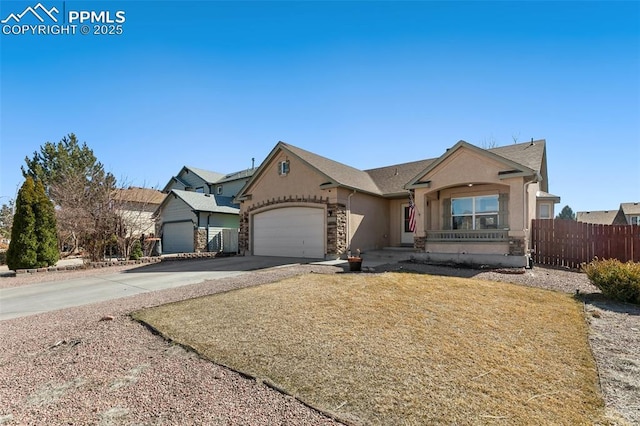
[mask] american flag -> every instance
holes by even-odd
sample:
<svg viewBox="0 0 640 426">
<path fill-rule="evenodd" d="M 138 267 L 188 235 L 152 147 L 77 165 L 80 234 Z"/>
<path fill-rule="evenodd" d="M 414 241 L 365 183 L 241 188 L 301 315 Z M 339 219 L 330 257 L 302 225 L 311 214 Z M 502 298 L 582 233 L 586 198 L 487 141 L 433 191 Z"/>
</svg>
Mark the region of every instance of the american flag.
<svg viewBox="0 0 640 426">
<path fill-rule="evenodd" d="M 409 228 L 410 232 L 415 232 L 416 225 L 415 210 L 415 206 L 414 202 L 412 198 L 410 198 L 409 209 Z"/>
</svg>

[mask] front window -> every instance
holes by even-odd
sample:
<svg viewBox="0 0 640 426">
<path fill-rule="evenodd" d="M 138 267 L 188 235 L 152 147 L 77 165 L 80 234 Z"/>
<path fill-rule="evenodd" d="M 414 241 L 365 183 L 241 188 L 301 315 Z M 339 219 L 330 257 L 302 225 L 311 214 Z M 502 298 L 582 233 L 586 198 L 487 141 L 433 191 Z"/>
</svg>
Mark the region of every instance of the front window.
<svg viewBox="0 0 640 426">
<path fill-rule="evenodd" d="M 630 222 L 628 222 L 632 225 L 640 225 L 640 216 L 630 216 Z"/>
<path fill-rule="evenodd" d="M 540 204 L 539 209 L 539 218 L 542 219 L 550 219 L 551 217 L 551 210 L 550 205 L 545 203 L 546 204 Z"/>
<path fill-rule="evenodd" d="M 452 229 L 466 230 L 497 229 L 498 225 L 498 216 L 499 208 L 498 195 L 458 198 L 451 199 L 452 221 Z"/>
</svg>

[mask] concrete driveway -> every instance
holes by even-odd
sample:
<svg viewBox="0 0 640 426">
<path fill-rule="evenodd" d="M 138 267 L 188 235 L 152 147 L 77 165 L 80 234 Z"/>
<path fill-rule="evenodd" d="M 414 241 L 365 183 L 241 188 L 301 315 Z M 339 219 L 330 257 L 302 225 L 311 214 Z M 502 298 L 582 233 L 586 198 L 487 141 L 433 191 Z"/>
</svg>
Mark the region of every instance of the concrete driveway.
<svg viewBox="0 0 640 426">
<path fill-rule="evenodd" d="M 0 320 L 14 318 L 130 296 L 142 293 L 199 283 L 204 281 L 237 276 L 250 271 L 293 264 L 314 263 L 310 259 L 254 256 L 237 256 L 224 258 L 165 261 L 111 274 L 100 274 L 61 281 L 46 282 L 5 289 L 0 289 Z"/>
</svg>

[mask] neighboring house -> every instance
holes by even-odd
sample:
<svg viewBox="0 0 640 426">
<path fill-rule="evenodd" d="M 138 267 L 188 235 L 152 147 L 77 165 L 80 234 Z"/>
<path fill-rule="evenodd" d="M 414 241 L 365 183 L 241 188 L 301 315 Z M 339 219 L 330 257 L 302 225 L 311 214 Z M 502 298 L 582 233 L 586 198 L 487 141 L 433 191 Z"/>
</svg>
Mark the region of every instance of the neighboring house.
<svg viewBox="0 0 640 426">
<path fill-rule="evenodd" d="M 640 203 L 636 202 L 631 202 L 627 203 L 621 203 L 619 209 L 615 210 L 597 211 L 585 211 L 576 213 L 576 221 L 581 222 L 594 224 L 611 225 L 640 225 Z"/>
<path fill-rule="evenodd" d="M 625 220 L 625 223 L 631 225 L 640 225 L 640 202 L 630 202 L 628 203 L 621 203 L 620 208 L 620 212 Z M 620 218 L 620 223 L 622 223 L 622 218 Z"/>
<path fill-rule="evenodd" d="M 240 250 L 256 255 L 291 256 L 313 258 L 339 258 L 351 251 L 411 246 L 427 261 L 485 263 L 526 266 L 530 220 L 540 217 L 554 217 L 554 206 L 561 198 L 548 193 L 548 185 L 545 140 L 540 140 L 491 149 L 482 149 L 461 140 L 440 157 L 368 170 L 360 170 L 282 142 L 277 144 L 235 199 L 240 202 Z"/>
<path fill-rule="evenodd" d="M 126 235 L 132 238 L 137 238 L 143 235 L 150 236 L 155 233 L 155 222 L 153 214 L 164 199 L 166 194 L 154 189 L 135 187 L 131 187 L 124 189 L 116 189 L 113 201 L 117 203 L 116 208 L 122 220 Z"/>
<path fill-rule="evenodd" d="M 185 166 L 168 182 L 163 191 L 168 194 L 164 201 L 156 210 L 155 215 L 158 232 L 162 239 L 162 253 L 215 252 L 237 252 L 237 234 L 239 226 L 239 206 L 233 202 L 233 198 L 254 172 L 253 168 L 226 175 L 192 167 Z"/>
</svg>

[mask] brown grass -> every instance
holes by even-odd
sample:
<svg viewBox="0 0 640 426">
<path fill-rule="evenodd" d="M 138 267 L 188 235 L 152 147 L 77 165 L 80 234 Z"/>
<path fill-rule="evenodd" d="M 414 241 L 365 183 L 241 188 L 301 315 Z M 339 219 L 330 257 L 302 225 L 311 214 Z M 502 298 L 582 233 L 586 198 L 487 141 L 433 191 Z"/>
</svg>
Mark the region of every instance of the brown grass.
<svg viewBox="0 0 640 426">
<path fill-rule="evenodd" d="M 166 305 L 137 312 L 134 317 L 149 324 L 166 337 L 193 348 L 205 358 L 271 383 L 311 405 L 349 423 L 385 425 L 462 424 L 584 424 L 605 423 L 603 403 L 598 390 L 595 364 L 589 348 L 582 306 L 568 295 L 508 284 L 456 278 L 396 273 L 376 274 L 305 275 L 266 285 Z"/>
</svg>

